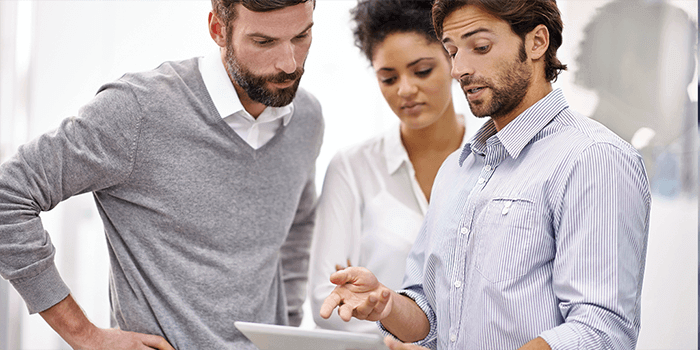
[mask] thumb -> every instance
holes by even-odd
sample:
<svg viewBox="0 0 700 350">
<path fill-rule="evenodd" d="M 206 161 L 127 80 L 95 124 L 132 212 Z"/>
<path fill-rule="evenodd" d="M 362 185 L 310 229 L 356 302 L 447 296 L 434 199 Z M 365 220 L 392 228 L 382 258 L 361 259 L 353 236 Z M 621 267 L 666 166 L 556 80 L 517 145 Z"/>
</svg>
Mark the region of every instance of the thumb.
<svg viewBox="0 0 700 350">
<path fill-rule="evenodd" d="M 341 270 L 334 273 L 330 276 L 330 282 L 336 285 L 342 285 L 346 284 L 355 280 L 357 273 L 355 273 L 353 268 L 348 268 Z"/>
</svg>

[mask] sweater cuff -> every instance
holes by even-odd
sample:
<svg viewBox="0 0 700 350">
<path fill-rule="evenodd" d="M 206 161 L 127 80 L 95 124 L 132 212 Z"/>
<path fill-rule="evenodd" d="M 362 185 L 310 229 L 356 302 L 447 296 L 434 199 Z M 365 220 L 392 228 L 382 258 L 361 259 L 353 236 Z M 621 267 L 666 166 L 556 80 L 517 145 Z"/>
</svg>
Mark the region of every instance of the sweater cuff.
<svg viewBox="0 0 700 350">
<path fill-rule="evenodd" d="M 44 311 L 66 298 L 70 293 L 69 289 L 62 279 L 55 265 L 51 263 L 50 267 L 33 277 L 10 281 L 13 286 L 24 300 L 30 313 L 33 314 Z"/>
</svg>

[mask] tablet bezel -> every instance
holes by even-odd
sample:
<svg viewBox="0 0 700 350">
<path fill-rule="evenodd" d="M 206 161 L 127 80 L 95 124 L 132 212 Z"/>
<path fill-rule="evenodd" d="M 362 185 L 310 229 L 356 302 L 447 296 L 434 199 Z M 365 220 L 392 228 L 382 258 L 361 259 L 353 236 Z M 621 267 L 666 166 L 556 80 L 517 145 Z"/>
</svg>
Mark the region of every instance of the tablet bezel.
<svg viewBox="0 0 700 350">
<path fill-rule="evenodd" d="M 326 350 L 388 350 L 379 334 L 367 334 L 333 330 L 317 329 L 305 329 L 294 327 L 237 321 L 233 324 L 240 331 L 254 344 L 262 350 L 290 350 L 294 349 L 303 350 L 319 349 Z"/>
</svg>

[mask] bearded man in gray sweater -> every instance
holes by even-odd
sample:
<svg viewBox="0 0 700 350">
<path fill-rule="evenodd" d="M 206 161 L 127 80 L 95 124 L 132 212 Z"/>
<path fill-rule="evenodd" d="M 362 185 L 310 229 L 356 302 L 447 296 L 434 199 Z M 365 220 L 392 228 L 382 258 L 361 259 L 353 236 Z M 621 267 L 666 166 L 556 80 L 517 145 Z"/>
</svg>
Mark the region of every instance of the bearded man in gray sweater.
<svg viewBox="0 0 700 350">
<path fill-rule="evenodd" d="M 319 101 L 298 87 L 311 40 L 315 0 L 212 0 L 213 9 L 209 16 L 209 33 L 220 49 L 213 55 L 176 62 L 166 62 L 152 71 L 127 75 L 101 87 L 94 99 L 56 129 L 20 147 L 16 155 L 0 167 L 0 273 L 23 297 L 31 313 L 38 313 L 75 349 L 254 349 L 232 324 L 237 320 L 298 326 L 301 321 L 315 202 L 314 166 L 322 141 L 323 123 Z M 39 212 L 50 210 L 67 197 L 91 191 L 104 224 L 110 259 L 110 299 L 113 329 L 98 329 L 84 315 L 54 266 L 54 247 L 39 218 Z"/>
</svg>

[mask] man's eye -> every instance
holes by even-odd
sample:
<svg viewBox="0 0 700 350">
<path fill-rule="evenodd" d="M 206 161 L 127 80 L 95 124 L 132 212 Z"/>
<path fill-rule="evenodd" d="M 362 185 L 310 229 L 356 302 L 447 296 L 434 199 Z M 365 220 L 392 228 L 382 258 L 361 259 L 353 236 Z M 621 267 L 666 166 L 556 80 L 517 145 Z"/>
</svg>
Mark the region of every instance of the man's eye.
<svg viewBox="0 0 700 350">
<path fill-rule="evenodd" d="M 479 53 L 485 53 L 489 51 L 490 49 L 490 45 L 483 45 L 485 46 L 480 46 L 475 48 L 474 51 L 478 52 Z"/>
</svg>

